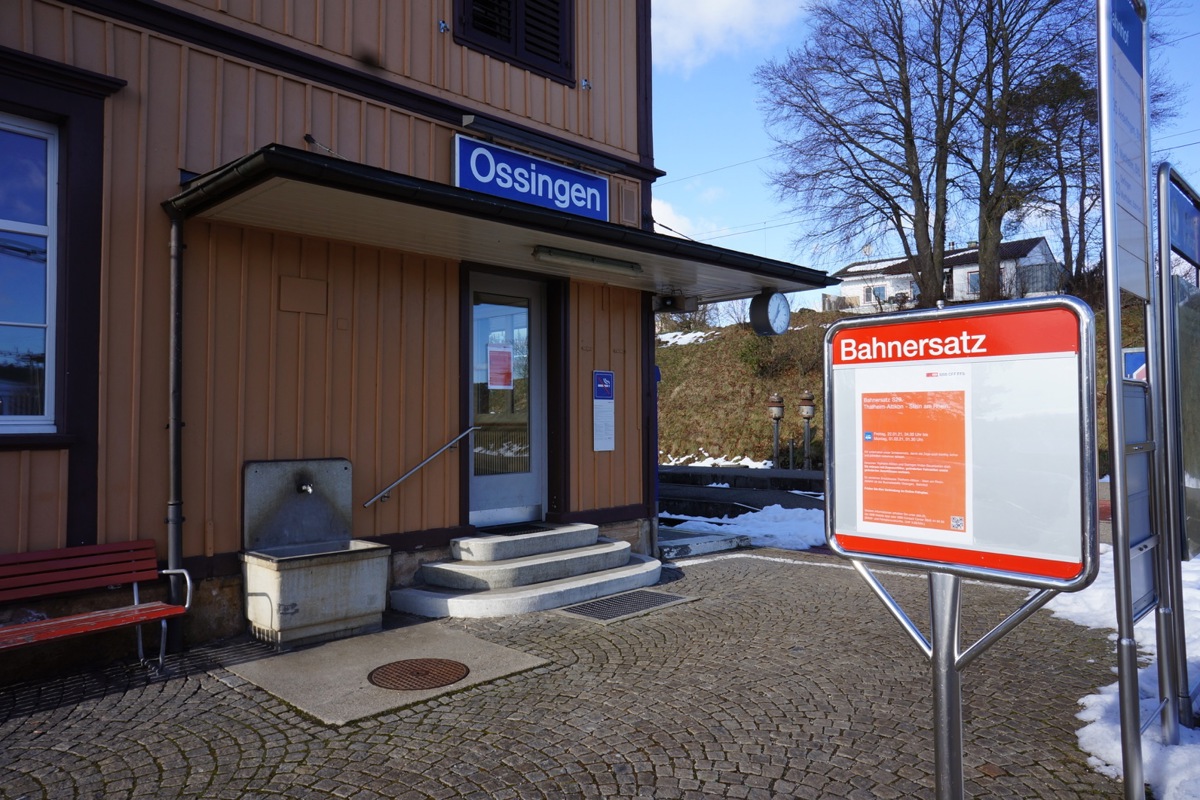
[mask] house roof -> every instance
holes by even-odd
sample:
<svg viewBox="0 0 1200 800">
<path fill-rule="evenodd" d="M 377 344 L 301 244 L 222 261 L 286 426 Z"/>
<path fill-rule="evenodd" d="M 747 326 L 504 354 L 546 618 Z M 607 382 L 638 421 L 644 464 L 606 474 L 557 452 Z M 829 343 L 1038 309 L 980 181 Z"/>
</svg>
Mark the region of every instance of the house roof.
<svg viewBox="0 0 1200 800">
<path fill-rule="evenodd" d="M 815 269 L 627 226 L 566 214 L 274 143 L 187 182 L 182 191 L 162 204 L 176 218 L 194 217 L 410 251 L 459 260 L 587 279 L 667 295 L 681 295 L 709 302 L 750 297 L 766 289 L 794 291 L 831 286 L 839 281 Z M 571 250 L 575 265 L 541 263 L 533 258 L 534 249 Z M 638 269 L 616 270 L 602 266 L 615 260 Z"/>
<path fill-rule="evenodd" d="M 832 273 L 832 277 L 844 280 L 895 275 L 912 275 L 911 264 L 914 258 L 891 258 L 854 262 Z M 999 246 L 999 256 L 1001 261 L 1016 260 L 1026 257 L 1043 241 L 1043 236 L 1003 242 Z M 978 247 L 967 247 L 948 250 L 944 252 L 944 266 L 950 268 L 974 265 L 978 263 Z"/>
</svg>

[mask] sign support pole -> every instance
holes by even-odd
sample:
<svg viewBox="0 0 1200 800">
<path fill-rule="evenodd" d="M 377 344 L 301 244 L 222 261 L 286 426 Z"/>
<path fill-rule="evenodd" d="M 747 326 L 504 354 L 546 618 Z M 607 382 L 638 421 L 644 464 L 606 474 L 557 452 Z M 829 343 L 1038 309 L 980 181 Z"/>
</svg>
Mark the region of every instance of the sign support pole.
<svg viewBox="0 0 1200 800">
<path fill-rule="evenodd" d="M 960 614 L 961 582 L 958 576 L 940 572 L 929 572 L 929 579 L 931 611 L 932 665 L 934 692 L 934 711 L 936 796 L 938 800 L 962 800 L 964 793 L 963 760 L 963 718 L 961 676 L 957 663 L 960 634 Z"/>
</svg>

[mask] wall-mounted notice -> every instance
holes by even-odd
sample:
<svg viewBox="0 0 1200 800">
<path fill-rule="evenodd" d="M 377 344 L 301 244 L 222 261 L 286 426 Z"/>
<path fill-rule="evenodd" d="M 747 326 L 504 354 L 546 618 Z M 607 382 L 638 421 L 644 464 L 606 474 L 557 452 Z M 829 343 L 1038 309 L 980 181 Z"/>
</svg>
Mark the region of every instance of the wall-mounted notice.
<svg viewBox="0 0 1200 800">
<path fill-rule="evenodd" d="M 488 390 L 510 390 L 514 389 L 513 378 L 513 345 L 497 344 L 489 344 L 487 348 L 488 377 L 487 386 Z"/>
<path fill-rule="evenodd" d="M 1095 501 L 1095 482 L 1094 339 L 1090 309 L 1072 298 L 1046 298 L 838 322 L 826 338 L 826 447 L 830 453 L 827 534 L 831 548 L 847 557 L 916 566 L 1001 581 L 1063 589 L 1082 588 L 1095 572 Z"/>
<path fill-rule="evenodd" d="M 615 451 L 615 376 L 613 371 L 593 371 L 593 451 Z"/>
</svg>

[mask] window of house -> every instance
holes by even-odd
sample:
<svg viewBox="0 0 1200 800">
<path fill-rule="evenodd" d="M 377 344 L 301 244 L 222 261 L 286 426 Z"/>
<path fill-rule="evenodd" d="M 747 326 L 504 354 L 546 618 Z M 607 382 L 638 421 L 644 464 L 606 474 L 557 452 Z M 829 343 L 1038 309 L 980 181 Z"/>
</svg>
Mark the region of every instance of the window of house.
<svg viewBox="0 0 1200 800">
<path fill-rule="evenodd" d="M 968 282 L 968 292 L 971 294 L 979 294 L 980 289 L 979 272 L 977 271 L 968 272 L 967 278 Z"/>
<path fill-rule="evenodd" d="M 56 251 L 58 133 L 55 126 L 0 113 L 0 432 L 55 433 L 55 408 L 57 264 Z"/>
<path fill-rule="evenodd" d="M 863 303 L 869 303 L 882 302 L 886 301 L 886 286 L 882 285 L 864 287 L 863 294 Z"/>
<path fill-rule="evenodd" d="M 574 86 L 574 0 L 455 0 L 456 17 L 455 40 L 459 43 L 564 83 Z"/>
</svg>

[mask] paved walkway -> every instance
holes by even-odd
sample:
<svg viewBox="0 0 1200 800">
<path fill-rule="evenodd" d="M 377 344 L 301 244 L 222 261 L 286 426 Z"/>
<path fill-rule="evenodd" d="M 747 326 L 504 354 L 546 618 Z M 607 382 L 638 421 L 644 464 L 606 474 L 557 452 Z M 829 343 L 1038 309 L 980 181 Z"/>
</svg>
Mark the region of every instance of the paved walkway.
<svg viewBox="0 0 1200 800">
<path fill-rule="evenodd" d="M 491 620 L 429 622 L 535 656 L 547 663 L 534 669 L 345 725 L 323 725 L 225 668 L 266 652 L 244 639 L 197 649 L 174 662 L 174 674 L 160 679 L 130 665 L 0 689 L 0 796 L 7 798 L 542 798 L 615 796 L 769 798 L 933 798 L 929 666 L 855 573 L 834 557 L 761 549 L 697 560 L 665 575 L 658 590 L 687 595 L 695 600 L 606 625 L 552 611 Z M 974 798 L 1122 798 L 1121 784 L 1091 771 L 1075 742 L 1077 699 L 1114 680 L 1108 636 L 1054 619 L 1042 610 L 964 672 L 967 795 Z M 964 626 L 971 641 L 1019 604 L 1024 591 L 969 584 L 964 589 Z M 924 578 L 887 574 L 884 583 L 914 616 L 926 607 Z"/>
</svg>

